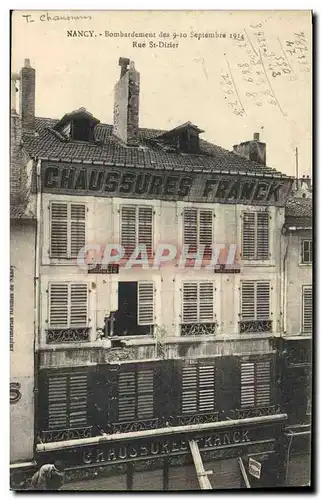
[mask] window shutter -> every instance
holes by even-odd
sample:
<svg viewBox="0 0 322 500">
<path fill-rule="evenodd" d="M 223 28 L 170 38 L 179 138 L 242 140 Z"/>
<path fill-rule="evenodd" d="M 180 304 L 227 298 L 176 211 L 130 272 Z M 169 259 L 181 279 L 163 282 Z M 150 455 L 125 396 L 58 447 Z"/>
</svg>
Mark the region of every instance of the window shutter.
<svg viewBox="0 0 322 500">
<path fill-rule="evenodd" d="M 132 254 L 136 246 L 136 238 L 137 234 L 136 221 L 136 206 L 129 206 L 125 205 L 121 207 L 121 243 L 125 250 L 125 255 L 128 256 Z"/>
<path fill-rule="evenodd" d="M 243 247 L 242 251 L 243 259 L 249 260 L 255 258 L 255 250 L 256 246 L 255 237 L 255 212 L 245 212 L 243 215 Z"/>
<path fill-rule="evenodd" d="M 244 281 L 241 285 L 241 312 L 242 320 L 255 320 L 255 283 L 250 281 Z"/>
<path fill-rule="evenodd" d="M 81 204 L 70 204 L 70 227 L 71 249 L 71 257 L 76 257 L 81 249 L 85 244 L 85 225 L 86 209 L 85 205 Z"/>
<path fill-rule="evenodd" d="M 138 325 L 150 325 L 154 324 L 154 286 L 153 282 L 138 282 Z"/>
<path fill-rule="evenodd" d="M 58 283 L 51 283 L 49 290 L 49 325 L 52 327 L 56 327 L 67 328 L 69 325 L 69 312 L 68 289 L 68 284 Z"/>
<path fill-rule="evenodd" d="M 67 375 L 65 376 L 53 377 L 49 377 L 48 386 L 48 429 L 67 429 L 68 427 L 67 411 L 68 395 L 68 379 Z"/>
<path fill-rule="evenodd" d="M 257 259 L 262 260 L 267 260 L 269 257 L 269 214 L 266 212 L 258 212 L 257 215 Z"/>
<path fill-rule="evenodd" d="M 138 207 L 138 244 L 144 244 L 146 247 L 148 255 L 152 255 L 152 251 L 153 225 L 153 214 L 152 207 Z"/>
<path fill-rule="evenodd" d="M 199 285 L 199 322 L 213 322 L 214 316 L 214 303 L 213 296 L 214 292 L 213 287 L 213 283 L 209 282 L 200 282 Z"/>
<path fill-rule="evenodd" d="M 198 322 L 198 284 L 191 282 L 183 282 L 183 299 L 182 304 L 183 302 L 182 319 L 183 323 L 189 324 Z"/>
<path fill-rule="evenodd" d="M 51 236 L 50 255 L 57 258 L 64 257 L 68 257 L 68 207 L 67 203 L 51 203 Z"/>
<path fill-rule="evenodd" d="M 87 293 L 87 284 L 81 283 L 70 284 L 71 291 L 70 298 L 70 326 L 73 327 L 81 326 L 83 327 L 87 325 L 87 300 L 88 302 Z"/>
<path fill-rule="evenodd" d="M 14 343 L 14 267 L 10 265 L 10 351 L 13 351 Z"/>
<path fill-rule="evenodd" d="M 270 361 L 266 361 L 264 362 L 257 362 L 256 365 L 256 406 L 262 407 L 263 406 L 268 406 L 270 403 L 270 392 L 271 374 Z"/>
<path fill-rule="evenodd" d="M 215 407 L 215 365 L 199 365 L 199 411 L 213 411 Z"/>
<path fill-rule="evenodd" d="M 189 245 L 189 251 L 191 252 L 196 251 L 198 243 L 198 226 L 197 209 L 185 209 L 183 215 L 184 245 Z"/>
<path fill-rule="evenodd" d="M 79 427 L 87 425 L 87 393 L 88 389 L 87 384 L 87 374 L 76 374 L 74 375 L 70 375 L 69 384 L 69 426 L 72 428 Z"/>
<path fill-rule="evenodd" d="M 197 412 L 197 397 L 198 391 L 197 366 L 187 366 L 182 369 L 182 396 L 181 405 L 182 413 L 193 413 Z"/>
<path fill-rule="evenodd" d="M 153 370 L 146 370 L 137 372 L 137 419 L 152 418 L 154 415 L 154 377 Z"/>
<path fill-rule="evenodd" d="M 254 363 L 242 363 L 241 366 L 241 409 L 247 408 L 254 407 L 255 403 L 255 372 Z"/>
<path fill-rule="evenodd" d="M 119 390 L 118 413 L 119 421 L 130 421 L 135 419 L 136 415 L 136 393 L 135 372 L 125 372 L 119 374 Z"/>
<path fill-rule="evenodd" d="M 212 245 L 213 241 L 213 215 L 212 211 L 208 210 L 200 210 L 199 215 L 199 242 L 201 245 L 205 245 L 209 247 Z"/>
<path fill-rule="evenodd" d="M 256 319 L 259 320 L 270 320 L 270 282 L 258 282 L 256 288 L 256 306 L 257 310 Z"/>
<path fill-rule="evenodd" d="M 302 295 L 303 307 L 303 311 L 302 332 L 305 333 L 312 333 L 312 288 L 313 287 L 309 286 L 307 287 L 303 287 Z"/>
<path fill-rule="evenodd" d="M 303 240 L 302 243 L 302 263 L 312 263 L 312 240 Z"/>
</svg>

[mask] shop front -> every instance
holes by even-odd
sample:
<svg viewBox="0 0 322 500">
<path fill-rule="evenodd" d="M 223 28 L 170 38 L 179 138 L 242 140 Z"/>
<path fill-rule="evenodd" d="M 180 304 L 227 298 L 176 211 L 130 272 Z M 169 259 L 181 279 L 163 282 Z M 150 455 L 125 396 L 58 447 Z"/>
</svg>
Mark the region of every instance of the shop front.
<svg viewBox="0 0 322 500">
<path fill-rule="evenodd" d="M 51 443 L 44 443 L 37 446 L 38 458 L 43 463 L 59 459 L 66 463 L 66 480 L 63 490 L 145 491 L 174 491 L 199 490 L 202 486 L 196 462 L 191 449 L 191 442 L 195 442 L 212 489 L 236 489 L 250 487 L 274 486 L 278 484 L 280 471 L 283 466 L 283 458 L 280 454 L 284 423 L 287 417 L 283 414 L 186 426 L 164 428 L 138 432 L 122 433 L 94 438 Z M 250 457 L 259 464 L 260 473 L 258 477 L 251 476 L 249 465 Z M 248 478 L 245 480 L 242 469 Z"/>
</svg>

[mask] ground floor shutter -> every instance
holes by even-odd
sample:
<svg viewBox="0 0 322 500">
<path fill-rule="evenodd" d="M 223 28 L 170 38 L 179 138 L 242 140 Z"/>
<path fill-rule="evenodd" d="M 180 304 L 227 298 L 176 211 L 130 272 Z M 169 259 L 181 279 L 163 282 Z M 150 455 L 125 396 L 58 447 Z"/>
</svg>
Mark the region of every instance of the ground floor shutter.
<svg viewBox="0 0 322 500">
<path fill-rule="evenodd" d="M 306 453 L 307 454 L 296 454 L 290 457 L 289 465 L 288 469 L 286 485 L 289 486 L 304 486 L 310 484 L 310 455 Z"/>
<path fill-rule="evenodd" d="M 178 466 L 169 466 L 169 474 L 168 491 L 177 491 L 200 490 L 200 488 L 197 477 L 194 465 L 182 465 Z"/>
<path fill-rule="evenodd" d="M 237 458 L 233 458 L 235 459 L 220 460 L 209 462 L 204 462 L 204 466 L 205 470 L 212 470 L 214 473 L 208 476 L 213 489 L 240 489 L 242 486 L 242 478 Z"/>
</svg>

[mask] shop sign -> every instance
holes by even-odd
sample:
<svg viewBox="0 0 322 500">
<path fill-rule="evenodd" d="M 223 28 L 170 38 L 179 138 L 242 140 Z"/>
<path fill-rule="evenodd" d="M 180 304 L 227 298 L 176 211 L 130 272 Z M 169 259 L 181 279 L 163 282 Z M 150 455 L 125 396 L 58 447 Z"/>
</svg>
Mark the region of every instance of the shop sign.
<svg viewBox="0 0 322 500">
<path fill-rule="evenodd" d="M 249 458 L 249 474 L 258 479 L 260 479 L 261 475 L 261 463 L 260 463 L 252 458 Z"/>
</svg>

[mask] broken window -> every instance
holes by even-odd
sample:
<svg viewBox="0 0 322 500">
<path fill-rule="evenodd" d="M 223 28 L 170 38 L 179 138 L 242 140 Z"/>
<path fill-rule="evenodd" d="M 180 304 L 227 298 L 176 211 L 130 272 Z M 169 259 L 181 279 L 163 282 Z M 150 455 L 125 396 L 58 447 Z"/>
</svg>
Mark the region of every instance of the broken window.
<svg viewBox="0 0 322 500">
<path fill-rule="evenodd" d="M 120 336 L 143 335 L 152 335 L 154 322 L 154 285 L 152 281 L 142 281 L 138 282 L 119 282 L 118 289 L 118 309 L 114 316 L 113 335 Z"/>
</svg>

